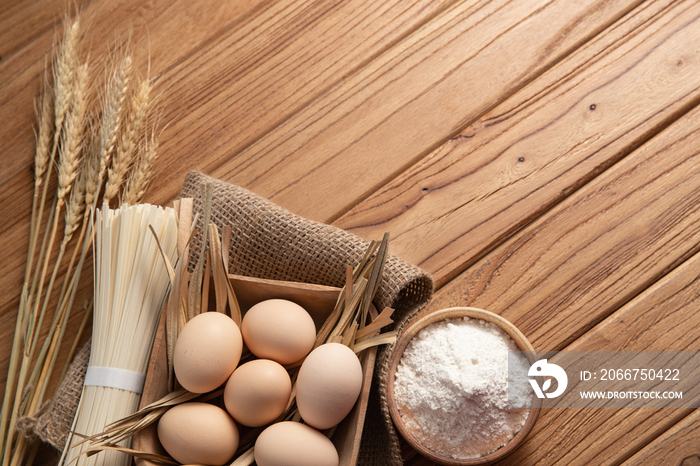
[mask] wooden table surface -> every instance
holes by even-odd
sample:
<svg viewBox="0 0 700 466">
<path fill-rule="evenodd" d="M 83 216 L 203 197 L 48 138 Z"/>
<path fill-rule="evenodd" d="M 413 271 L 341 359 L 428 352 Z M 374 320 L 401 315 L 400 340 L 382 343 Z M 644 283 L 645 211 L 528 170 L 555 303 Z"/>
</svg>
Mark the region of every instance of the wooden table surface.
<svg viewBox="0 0 700 466">
<path fill-rule="evenodd" d="M 161 159 L 146 201 L 165 205 L 179 192 L 185 173 L 193 168 L 247 188 L 302 216 L 330 223 L 371 240 L 390 230 L 392 252 L 432 272 L 438 286 L 428 310 L 471 305 L 501 314 L 521 329 L 537 350 L 700 350 L 700 4 L 695 0 L 282 0 L 118 0 L 75 0 L 88 26 L 87 41 L 93 62 L 130 34 L 136 67 L 155 76 L 162 104 Z M 0 5 L 0 232 L 3 252 L 0 256 L 0 391 L 4 386 L 26 255 L 33 182 L 33 101 L 38 95 L 44 62 L 68 3 L 49 0 L 1 0 Z M 700 463 L 700 411 L 687 409 L 544 410 L 528 441 L 499 465 L 684 465 Z M 407 450 L 406 465 L 430 464 Z M 68 340 L 81 321 L 78 313 L 71 319 Z"/>
</svg>

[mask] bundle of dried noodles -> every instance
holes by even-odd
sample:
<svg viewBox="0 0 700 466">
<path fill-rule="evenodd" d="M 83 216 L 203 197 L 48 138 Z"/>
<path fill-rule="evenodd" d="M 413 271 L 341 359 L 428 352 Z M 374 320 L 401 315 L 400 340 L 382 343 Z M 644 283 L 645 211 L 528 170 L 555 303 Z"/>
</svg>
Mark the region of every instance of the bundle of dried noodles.
<svg viewBox="0 0 700 466">
<path fill-rule="evenodd" d="M 91 355 L 82 395 L 73 428 L 74 435 L 64 451 L 62 464 L 93 464 L 128 465 L 131 457 L 116 451 L 105 451 L 91 457 L 81 454 L 89 447 L 82 439 L 100 432 L 111 422 L 131 414 L 137 410 L 163 301 L 170 282 L 168 271 L 161 257 L 160 247 L 172 263 L 176 261 L 177 225 L 174 210 L 143 204 L 111 210 L 106 205 L 96 213 L 95 224 L 94 271 L 94 317 Z M 121 445 L 128 447 L 128 440 Z"/>
</svg>

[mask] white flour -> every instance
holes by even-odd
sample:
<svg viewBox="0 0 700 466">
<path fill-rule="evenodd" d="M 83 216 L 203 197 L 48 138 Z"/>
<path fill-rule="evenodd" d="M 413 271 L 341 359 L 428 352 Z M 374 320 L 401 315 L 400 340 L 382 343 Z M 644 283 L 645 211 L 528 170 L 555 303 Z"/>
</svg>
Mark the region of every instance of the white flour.
<svg viewBox="0 0 700 466">
<path fill-rule="evenodd" d="M 521 409 L 508 409 L 508 351 L 520 351 L 514 341 L 496 325 L 479 319 L 462 318 L 433 323 L 417 334 L 405 349 L 397 369 L 394 388 L 399 411 L 407 428 L 425 447 L 443 455 L 461 459 L 483 456 L 505 445 L 522 427 L 527 417 L 532 398 L 526 376 L 529 365 L 524 357 L 517 372 L 524 375 L 519 384 L 510 387 L 511 406 L 518 405 Z"/>
</svg>

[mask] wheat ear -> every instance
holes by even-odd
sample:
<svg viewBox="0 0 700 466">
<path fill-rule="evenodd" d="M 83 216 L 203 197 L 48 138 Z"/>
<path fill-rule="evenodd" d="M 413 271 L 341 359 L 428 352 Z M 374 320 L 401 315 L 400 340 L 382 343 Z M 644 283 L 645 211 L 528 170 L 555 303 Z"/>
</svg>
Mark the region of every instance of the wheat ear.
<svg viewBox="0 0 700 466">
<path fill-rule="evenodd" d="M 151 129 L 151 135 L 150 140 L 146 136 L 140 145 L 134 166 L 126 182 L 123 197 L 123 201 L 131 205 L 138 203 L 142 200 L 144 196 L 152 175 L 152 170 L 158 154 L 158 142 L 155 133 L 155 127 Z M 149 81 L 143 81 L 140 86 L 139 93 L 149 95 L 151 90 L 151 86 Z M 147 118 L 146 114 L 143 118 Z"/>
<path fill-rule="evenodd" d="M 108 171 L 107 181 L 103 198 L 105 202 L 109 202 L 117 193 L 123 177 L 128 168 L 127 160 L 119 159 L 120 151 L 115 151 L 125 112 L 125 103 L 128 93 L 132 62 L 131 57 L 127 55 L 121 61 L 119 68 L 113 75 L 113 79 L 108 89 L 106 105 L 103 111 L 108 113 L 109 121 L 103 118 L 103 139 L 101 143 L 104 153 L 112 158 L 112 164 Z"/>
<path fill-rule="evenodd" d="M 44 320 L 56 277 L 68 243 L 77 227 L 79 219 L 83 214 L 75 215 L 82 207 L 84 200 L 83 186 L 78 186 L 71 197 L 66 210 L 66 224 L 64 228 L 64 234 L 38 317 L 36 311 L 40 302 L 41 292 L 50 254 L 57 231 L 59 214 L 73 185 L 80 162 L 80 157 L 84 131 L 88 89 L 88 65 L 84 64 L 77 67 L 70 106 L 65 118 L 65 123 L 61 141 L 58 173 L 57 206 L 46 257 L 43 267 L 37 299 L 29 345 L 31 357 L 35 349 L 34 340 L 38 338 L 38 333 Z M 32 387 L 28 401 L 28 407 L 23 410 L 24 414 L 32 414 L 43 397 L 46 380 L 54 365 L 48 362 L 47 356 L 61 343 L 57 338 L 56 331 L 63 317 L 58 313 L 54 313 L 50 329 L 28 382 Z"/>
<path fill-rule="evenodd" d="M 87 160 L 86 169 L 86 200 L 85 198 L 86 208 L 85 215 L 90 214 L 90 209 L 93 205 L 100 182 L 100 175 L 102 163 L 103 163 L 100 152 L 100 141 L 99 134 L 95 126 L 91 126 L 89 134 L 85 142 L 85 146 L 83 150 L 84 156 Z"/>
<path fill-rule="evenodd" d="M 150 141 L 144 141 L 137 163 L 126 184 L 124 198 L 126 203 L 133 205 L 141 202 L 151 181 L 153 167 L 158 155 L 158 141 L 153 136 Z"/>
<path fill-rule="evenodd" d="M 65 117 L 69 107 L 74 85 L 75 74 L 74 69 L 77 62 L 77 53 L 80 34 L 79 22 L 77 18 L 71 25 L 64 28 L 64 37 L 53 64 L 54 137 L 46 171 L 46 176 L 37 215 L 43 213 L 50 179 L 63 129 Z M 33 308 L 32 302 L 39 278 L 38 269 L 35 269 L 31 287 L 26 300 L 24 312 L 28 317 Z M 39 253 L 38 265 L 41 263 L 46 252 L 47 234 L 43 238 Z M 56 200 L 49 212 L 48 226 L 52 223 L 55 217 Z M 34 230 L 34 235 L 30 239 L 30 244 L 36 245 L 39 233 L 39 227 Z M 29 330 L 25 327 L 25 333 Z"/>
<path fill-rule="evenodd" d="M 41 110 L 37 113 L 38 129 L 35 157 L 35 187 L 41 186 L 49 161 L 49 155 L 53 125 L 53 90 L 48 81 L 47 73 L 45 65 L 43 91 L 41 99 Z"/>
</svg>

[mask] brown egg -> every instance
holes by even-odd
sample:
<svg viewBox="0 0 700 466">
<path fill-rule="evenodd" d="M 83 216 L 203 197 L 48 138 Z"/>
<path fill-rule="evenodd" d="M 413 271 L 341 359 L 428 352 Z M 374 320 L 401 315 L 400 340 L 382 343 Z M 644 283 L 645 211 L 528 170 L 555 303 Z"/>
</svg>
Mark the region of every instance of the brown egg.
<svg viewBox="0 0 700 466">
<path fill-rule="evenodd" d="M 298 422 L 286 421 L 273 424 L 267 428 L 259 435 L 254 447 L 254 455 L 257 466 L 338 466 L 339 462 L 338 454 L 333 444 L 325 435 L 309 426 Z"/>
<path fill-rule="evenodd" d="M 238 423 L 252 427 L 262 426 L 273 421 L 283 413 L 289 401 L 292 387 L 288 372 L 277 362 L 265 359 L 258 359 L 246 363 L 234 370 L 226 385 L 224 393 L 224 400 L 227 411 Z"/>
<path fill-rule="evenodd" d="M 223 465 L 232 458 L 236 451 L 239 441 L 239 433 L 235 423 L 225 410 L 211 404 L 196 402 L 187 402 L 170 408 L 160 419 L 157 428 L 159 440 L 170 456 L 181 464 L 203 464 L 215 466 Z"/>
<path fill-rule="evenodd" d="M 175 374 L 182 387 L 193 393 L 203 393 L 214 390 L 225 383 L 239 362 L 242 350 L 242 338 L 238 327 L 231 318 L 223 314 L 215 312 L 207 312 L 194 317 L 183 327 L 176 341 L 173 360 Z"/>
<path fill-rule="evenodd" d="M 243 318 L 241 326 L 241 332 L 245 343 L 252 353 L 259 358 L 273 360 L 282 364 L 289 364 L 300 360 L 309 353 L 315 343 L 316 333 L 313 320 L 306 310 L 294 302 L 280 299 L 270 299 L 259 303 L 253 306 L 248 310 Z"/>
<path fill-rule="evenodd" d="M 307 356 L 298 373 L 296 399 L 299 413 L 305 422 L 311 426 L 321 430 L 335 426 L 351 411 L 360 393 L 362 386 L 362 369 L 358 358 L 352 350 L 346 346 L 339 343 L 328 343 L 318 347 Z"/>
</svg>

